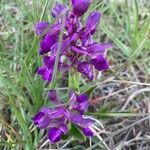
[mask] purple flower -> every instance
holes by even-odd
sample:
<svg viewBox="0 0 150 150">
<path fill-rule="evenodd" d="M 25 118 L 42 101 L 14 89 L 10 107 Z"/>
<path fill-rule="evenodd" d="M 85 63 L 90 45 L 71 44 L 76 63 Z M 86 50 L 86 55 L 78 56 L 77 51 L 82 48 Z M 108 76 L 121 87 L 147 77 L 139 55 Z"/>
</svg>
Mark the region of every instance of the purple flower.
<svg viewBox="0 0 150 150">
<path fill-rule="evenodd" d="M 50 123 L 50 119 L 49 115 L 48 115 L 45 113 L 41 111 L 35 115 L 33 119 L 33 120 L 35 124 L 36 125 L 40 128 L 43 129 L 48 127 Z"/>
<path fill-rule="evenodd" d="M 79 114 L 75 114 L 73 113 L 71 114 L 70 115 L 70 119 L 72 123 L 76 124 L 81 127 L 84 128 L 86 128 L 92 125 L 95 121 L 89 118 L 84 118 L 83 115 Z"/>
<path fill-rule="evenodd" d="M 42 35 L 46 29 L 49 25 L 49 23 L 44 21 L 42 21 L 35 24 L 35 31 L 37 35 Z"/>
<path fill-rule="evenodd" d="M 84 134 L 87 136 L 93 136 L 93 132 L 87 127 L 88 128 L 84 128 L 82 129 Z"/>
<path fill-rule="evenodd" d="M 52 78 L 52 76 L 53 70 L 49 69 L 47 66 L 43 66 L 37 69 L 39 70 L 37 71 L 40 76 L 41 74 L 42 79 L 46 81 L 51 82 Z"/>
<path fill-rule="evenodd" d="M 91 64 L 93 64 L 96 69 L 100 71 L 107 70 L 109 67 L 109 65 L 105 58 L 103 56 L 99 55 L 99 56 L 91 60 Z"/>
<path fill-rule="evenodd" d="M 41 75 L 43 80 L 50 82 L 52 79 L 53 70 L 55 61 L 55 57 L 44 56 L 43 60 L 44 62 L 43 61 L 43 66 L 39 68 L 38 69 L 38 74 Z"/>
<path fill-rule="evenodd" d="M 67 12 L 67 6 L 63 4 L 57 3 L 56 4 L 53 8 L 52 11 L 52 15 L 54 18 L 58 17 L 63 14 Z"/>
<path fill-rule="evenodd" d="M 59 128 L 54 128 L 56 127 L 52 128 L 49 130 L 48 136 L 49 140 L 53 143 L 55 143 L 61 140 L 62 132 Z"/>
<path fill-rule="evenodd" d="M 49 90 L 48 95 L 48 97 L 52 102 L 57 103 L 58 103 L 58 97 L 56 91 L 57 90 Z"/>
<path fill-rule="evenodd" d="M 72 1 L 73 9 L 73 13 L 78 16 L 82 16 L 88 9 L 88 8 L 92 1 L 90 0 L 70 0 Z"/>
<path fill-rule="evenodd" d="M 90 63 L 84 62 L 82 62 L 78 64 L 78 68 L 77 68 L 79 72 L 85 76 L 90 80 L 93 80 L 93 73 Z"/>
<path fill-rule="evenodd" d="M 88 17 L 87 20 L 86 25 L 90 31 L 92 35 L 95 33 L 97 25 L 99 24 L 101 15 L 99 12 L 95 11 L 96 12 L 92 12 Z"/>
<path fill-rule="evenodd" d="M 93 34 L 95 33 L 97 25 L 99 24 L 101 15 L 99 12 L 95 11 L 91 13 L 88 17 L 85 25 L 83 27 L 80 21 L 80 18 L 87 10 L 92 1 L 93 0 L 72 0 L 73 12 L 68 12 L 66 5 L 61 4 L 57 2 L 52 10 L 52 14 L 54 18 L 59 16 L 65 12 L 67 13 L 65 20 L 57 19 L 55 23 L 48 28 L 45 34 L 44 34 L 40 43 L 40 55 L 47 55 L 43 58 L 43 66 L 38 68 L 38 72 L 42 77 L 42 79 L 46 81 L 51 82 L 53 73 L 54 64 L 57 51 L 59 43 L 59 38 L 60 32 L 64 23 L 64 30 L 62 40 L 59 64 L 58 65 L 58 71 L 63 72 L 63 73 L 67 71 L 72 67 L 81 73 L 85 77 L 90 80 L 93 80 L 93 67 L 100 71 L 108 69 L 108 63 L 103 56 L 106 49 L 111 47 L 112 45 L 108 43 L 101 44 L 93 41 Z M 50 24 L 46 22 L 41 22 L 36 24 L 35 29 L 38 34 L 42 34 L 44 29 Z M 48 58 L 47 63 L 45 63 L 45 57 L 47 57 L 53 57 L 53 61 Z"/>
<path fill-rule="evenodd" d="M 38 126 L 39 128 L 44 129 L 49 129 L 48 137 L 51 142 L 54 143 L 55 143 L 61 140 L 61 136 L 68 133 L 69 129 L 68 128 L 68 124 L 71 123 L 75 124 L 80 128 L 82 129 L 84 134 L 88 136 L 90 135 L 88 134 L 86 134 L 85 131 L 87 129 L 95 122 L 90 118 L 84 117 L 84 113 L 88 108 L 89 104 L 88 100 L 88 96 L 85 94 L 83 94 L 77 95 L 73 90 L 70 94 L 70 99 L 68 105 L 68 106 L 57 107 L 52 109 L 47 107 L 43 107 L 33 118 L 34 124 Z M 56 98 L 56 91 L 52 90 L 51 91 L 51 98 Z"/>
<path fill-rule="evenodd" d="M 51 51 L 51 47 L 54 43 L 55 45 L 55 43 L 58 39 L 58 35 L 56 34 L 51 35 L 47 34 L 46 37 L 45 35 L 41 41 L 40 46 L 40 53 L 41 55 L 50 51 Z"/>
<path fill-rule="evenodd" d="M 97 43 L 94 43 L 90 45 L 87 47 L 87 49 L 89 57 L 94 58 L 98 56 L 103 54 L 107 48 L 111 48 L 112 46 L 112 44 L 108 43 L 101 44 Z"/>
</svg>

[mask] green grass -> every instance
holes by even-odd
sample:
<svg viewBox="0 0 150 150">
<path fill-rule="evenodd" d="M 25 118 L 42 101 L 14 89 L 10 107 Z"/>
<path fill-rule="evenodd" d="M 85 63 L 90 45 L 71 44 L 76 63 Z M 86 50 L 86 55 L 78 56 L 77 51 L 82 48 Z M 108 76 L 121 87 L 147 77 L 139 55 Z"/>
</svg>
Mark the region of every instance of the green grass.
<svg viewBox="0 0 150 150">
<path fill-rule="evenodd" d="M 0 117 L 0 149 L 20 149 L 31 150 L 38 149 L 45 141 L 39 141 L 43 138 L 43 133 L 38 131 L 32 123 L 32 118 L 39 108 L 47 103 L 46 94 L 47 89 L 39 76 L 37 76 L 36 71 L 37 67 L 41 65 L 41 58 L 38 53 L 39 44 L 39 40 L 34 33 L 34 23 L 40 20 L 47 20 L 53 23 L 54 19 L 50 15 L 50 11 L 55 1 L 53 0 L 11 0 L 13 1 L 5 0 L 1 0 L 0 5 L 0 97 L 1 103 L 0 108 L 1 112 Z M 148 8 L 148 0 L 141 1 L 133 0 L 132 5 L 128 0 L 124 0 L 120 3 L 113 0 L 108 1 L 104 0 L 94 0 L 94 1 L 87 13 L 83 19 L 84 21 L 88 13 L 94 10 L 102 11 L 102 19 L 97 32 L 94 38 L 98 41 L 102 40 L 102 36 L 106 34 L 106 41 L 112 40 L 113 48 L 108 51 L 107 57 L 111 64 L 111 68 L 108 72 L 104 73 L 102 78 L 96 80 L 99 84 L 90 99 L 107 95 L 111 92 L 114 92 L 129 86 L 129 83 L 118 83 L 110 81 L 104 82 L 113 77 L 113 80 L 125 81 L 129 81 L 137 83 L 142 82 L 143 86 L 137 86 L 128 91 L 124 91 L 125 99 L 135 91 L 145 87 L 143 83 L 149 83 L 150 81 L 150 16 Z M 112 116 L 113 118 L 123 115 L 121 110 L 122 104 L 126 102 L 120 98 L 123 98 L 121 94 L 116 94 L 115 96 L 100 103 L 94 107 L 95 110 L 99 110 L 108 105 L 109 109 L 106 111 L 115 112 Z M 143 93 L 143 98 L 140 94 L 133 102 L 133 104 L 128 107 L 126 111 L 130 113 L 131 112 L 130 116 L 135 118 L 140 116 L 133 112 L 138 104 L 140 107 L 141 100 L 144 103 L 149 96 L 149 93 Z M 81 80 L 83 87 L 80 88 L 83 89 L 94 84 L 95 82 L 91 83 L 87 83 L 83 80 Z M 73 139 L 72 146 L 77 145 L 79 149 L 82 147 L 79 142 Z M 86 143 L 82 146 L 90 149 L 90 144 Z M 93 144 L 97 143 L 97 140 L 95 136 L 92 140 Z M 56 146 L 59 148 L 63 145 L 61 144 Z M 105 111 L 104 114 L 99 114 L 104 117 L 106 112 Z M 98 147 L 106 147 L 101 144 Z M 100 119 L 103 124 L 106 122 Z M 68 4 L 68 1 L 63 0 Z M 108 113 L 110 118 L 111 117 L 110 113 Z M 63 90 L 60 87 L 59 90 Z M 140 113 L 144 113 L 142 110 Z"/>
</svg>

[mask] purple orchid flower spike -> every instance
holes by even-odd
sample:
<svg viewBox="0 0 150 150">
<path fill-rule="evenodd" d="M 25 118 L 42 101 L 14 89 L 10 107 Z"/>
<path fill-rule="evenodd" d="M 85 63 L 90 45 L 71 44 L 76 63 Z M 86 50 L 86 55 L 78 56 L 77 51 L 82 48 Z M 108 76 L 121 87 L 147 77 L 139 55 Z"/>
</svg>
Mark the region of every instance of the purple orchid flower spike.
<svg viewBox="0 0 150 150">
<path fill-rule="evenodd" d="M 88 9 L 92 1 L 93 0 L 70 0 L 72 1 L 73 9 L 73 13 L 78 16 L 82 16 Z"/>
<path fill-rule="evenodd" d="M 52 11 L 52 16 L 55 18 L 60 17 L 58 16 L 62 15 L 66 13 L 68 9 L 66 5 L 62 4 L 57 2 L 53 8 Z"/>
<path fill-rule="evenodd" d="M 35 24 L 35 31 L 38 36 L 39 34 L 39 36 L 43 34 L 46 29 L 49 25 L 49 23 L 44 21 L 42 21 Z"/>
</svg>

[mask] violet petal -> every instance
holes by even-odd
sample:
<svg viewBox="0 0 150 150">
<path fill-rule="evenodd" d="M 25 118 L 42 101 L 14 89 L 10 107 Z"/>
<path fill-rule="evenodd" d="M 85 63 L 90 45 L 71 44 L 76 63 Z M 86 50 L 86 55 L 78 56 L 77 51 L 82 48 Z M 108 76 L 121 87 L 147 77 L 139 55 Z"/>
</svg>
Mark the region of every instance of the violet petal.
<svg viewBox="0 0 150 150">
<path fill-rule="evenodd" d="M 50 24 L 48 22 L 40 21 L 42 22 L 37 22 L 35 25 L 35 31 L 37 35 L 42 35 L 48 26 Z"/>
<path fill-rule="evenodd" d="M 90 80 L 93 80 L 93 71 L 91 67 L 91 64 L 86 62 L 82 62 L 80 63 L 79 63 L 77 68 L 79 72 L 85 76 Z"/>
<path fill-rule="evenodd" d="M 88 9 L 88 8 L 92 1 L 90 0 L 70 0 L 72 1 L 73 9 L 73 13 L 78 16 L 82 16 Z"/>
<path fill-rule="evenodd" d="M 49 90 L 48 95 L 48 97 L 52 102 L 57 103 L 58 103 L 58 97 L 56 91 L 57 90 Z"/>
<path fill-rule="evenodd" d="M 105 70 L 107 70 L 109 67 L 109 65 L 105 58 L 103 56 L 99 55 L 99 56 L 91 60 L 91 64 L 93 64 L 96 69 L 100 71 Z"/>
<path fill-rule="evenodd" d="M 86 25 L 90 30 L 92 35 L 95 33 L 97 25 L 98 25 L 100 20 L 101 14 L 99 12 L 95 11 L 93 12 L 88 16 L 87 20 Z"/>
<path fill-rule="evenodd" d="M 105 51 L 106 49 L 112 47 L 112 44 L 111 43 L 107 43 L 101 44 L 95 43 L 87 47 L 88 55 L 92 58 L 94 58 L 101 54 L 102 55 Z"/>
<path fill-rule="evenodd" d="M 57 41 L 58 37 L 58 35 L 54 34 L 52 35 L 47 35 L 41 40 L 40 47 L 40 53 L 41 55 L 50 51 L 51 50 L 51 46 Z"/>
<path fill-rule="evenodd" d="M 83 133 L 87 136 L 93 136 L 93 132 L 87 127 L 88 128 L 84 128 L 82 129 Z"/>
<path fill-rule="evenodd" d="M 49 140 L 53 143 L 55 143 L 61 140 L 61 137 L 62 133 L 60 129 L 58 128 L 54 128 L 56 127 L 52 128 L 49 130 L 48 136 Z"/>
<path fill-rule="evenodd" d="M 66 124 L 63 124 L 59 126 L 59 129 L 65 134 L 69 133 L 68 132 L 68 128 Z"/>
<path fill-rule="evenodd" d="M 55 18 L 63 14 L 67 11 L 67 6 L 63 4 L 57 2 L 55 6 L 53 7 L 52 12 L 52 16 Z"/>
<path fill-rule="evenodd" d="M 71 47 L 71 51 L 72 49 L 75 53 L 76 52 L 80 54 L 83 54 L 87 55 L 89 53 L 86 52 L 86 48 L 84 47 L 76 46 L 72 45 Z"/>
</svg>

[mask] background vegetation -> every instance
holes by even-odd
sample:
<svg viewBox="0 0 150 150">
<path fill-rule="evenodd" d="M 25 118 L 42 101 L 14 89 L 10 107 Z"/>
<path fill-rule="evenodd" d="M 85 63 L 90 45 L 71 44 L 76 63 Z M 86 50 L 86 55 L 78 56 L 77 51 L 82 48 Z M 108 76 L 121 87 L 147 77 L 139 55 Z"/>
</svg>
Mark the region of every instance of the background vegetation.
<svg viewBox="0 0 150 150">
<path fill-rule="evenodd" d="M 55 21 L 51 18 L 50 11 L 56 0 L 0 0 L 0 113 L 0 149 L 6 150 L 15 149 L 19 150 L 23 149 L 27 150 L 42 149 L 89 149 L 132 150 L 150 150 L 150 85 L 150 14 L 149 10 L 150 6 L 149 0 L 94 0 L 83 20 L 83 22 L 90 12 L 96 10 L 100 11 L 103 15 L 95 37 L 97 41 L 105 42 L 112 41 L 113 45 L 112 49 L 108 50 L 107 57 L 111 65 L 110 70 L 101 74 L 97 74 L 97 76 L 91 84 L 83 80 L 81 85 L 83 89 L 89 87 L 95 83 L 99 83 L 91 97 L 91 106 L 89 114 L 94 115 L 96 119 L 95 130 L 98 133 L 92 138 L 85 141 L 78 141 L 76 137 L 63 141 L 56 145 L 51 145 L 47 139 L 44 131 L 40 132 L 32 123 L 32 118 L 39 108 L 46 103 L 45 94 L 47 89 L 40 78 L 36 73 L 37 68 L 41 63 L 41 59 L 38 53 L 39 40 L 34 33 L 34 25 L 37 21 L 42 20 Z M 60 96 L 65 99 L 65 92 L 67 89 L 61 85 L 57 90 L 60 91 Z M 63 79 L 63 83 L 67 80 L 67 74 Z M 69 0 L 63 0 L 69 6 Z"/>
</svg>

